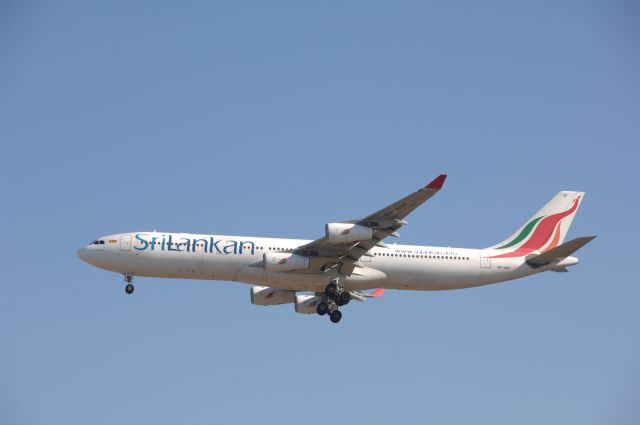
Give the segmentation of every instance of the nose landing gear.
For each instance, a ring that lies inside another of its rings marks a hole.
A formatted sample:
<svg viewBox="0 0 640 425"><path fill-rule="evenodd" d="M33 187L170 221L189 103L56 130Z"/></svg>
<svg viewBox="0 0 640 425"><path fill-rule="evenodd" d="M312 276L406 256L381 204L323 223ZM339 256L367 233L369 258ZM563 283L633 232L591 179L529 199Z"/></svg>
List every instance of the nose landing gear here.
<svg viewBox="0 0 640 425"><path fill-rule="evenodd" d="M124 276L124 280L126 284L125 288L125 292L128 294L132 294L134 291L134 287L132 283L133 281L133 275L125 272Z"/></svg>

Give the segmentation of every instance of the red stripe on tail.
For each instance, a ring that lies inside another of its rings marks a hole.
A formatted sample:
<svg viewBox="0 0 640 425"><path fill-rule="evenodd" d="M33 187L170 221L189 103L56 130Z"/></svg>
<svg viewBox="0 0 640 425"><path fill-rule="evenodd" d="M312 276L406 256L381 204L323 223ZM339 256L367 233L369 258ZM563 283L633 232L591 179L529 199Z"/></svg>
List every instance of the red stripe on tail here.
<svg viewBox="0 0 640 425"><path fill-rule="evenodd" d="M523 256L540 249L547 243L552 236L554 230L561 220L575 212L579 204L580 196L573 200L573 206L569 210L559 213L553 214L541 220L531 237L519 248L512 252L490 257L493 258L509 258Z"/></svg>

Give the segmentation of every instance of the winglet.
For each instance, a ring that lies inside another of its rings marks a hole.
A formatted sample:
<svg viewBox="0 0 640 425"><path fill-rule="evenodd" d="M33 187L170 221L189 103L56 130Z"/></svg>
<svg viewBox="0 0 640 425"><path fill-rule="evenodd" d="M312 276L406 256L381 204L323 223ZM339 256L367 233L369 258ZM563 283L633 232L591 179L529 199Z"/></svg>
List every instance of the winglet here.
<svg viewBox="0 0 640 425"><path fill-rule="evenodd" d="M376 289L368 295L370 296L368 297L375 297L373 298L381 297L384 293L384 288L380 288Z"/></svg>
<svg viewBox="0 0 640 425"><path fill-rule="evenodd" d="M428 184L425 187L425 189L430 189L437 190L441 189L444 183L447 176L446 174L441 174Z"/></svg>

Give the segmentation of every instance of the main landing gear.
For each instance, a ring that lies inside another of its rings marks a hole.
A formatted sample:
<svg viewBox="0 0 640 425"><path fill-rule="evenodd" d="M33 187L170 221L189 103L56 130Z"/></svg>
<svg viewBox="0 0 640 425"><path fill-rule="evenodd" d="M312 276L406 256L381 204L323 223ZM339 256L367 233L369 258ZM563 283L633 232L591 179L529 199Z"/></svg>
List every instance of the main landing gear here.
<svg viewBox="0 0 640 425"><path fill-rule="evenodd" d="M327 297L327 301L320 302L316 309L317 314L322 316L328 314L331 322L333 323L337 323L342 319L342 314L338 309L338 307L343 306L349 303L351 299L350 293L341 287L337 279L328 284L325 290L325 294Z"/></svg>
<svg viewBox="0 0 640 425"><path fill-rule="evenodd" d="M134 291L134 287L132 283L133 281L133 275L129 274L130 273L125 273L124 276L124 280L126 284L125 288L125 292L128 294L132 294Z"/></svg>

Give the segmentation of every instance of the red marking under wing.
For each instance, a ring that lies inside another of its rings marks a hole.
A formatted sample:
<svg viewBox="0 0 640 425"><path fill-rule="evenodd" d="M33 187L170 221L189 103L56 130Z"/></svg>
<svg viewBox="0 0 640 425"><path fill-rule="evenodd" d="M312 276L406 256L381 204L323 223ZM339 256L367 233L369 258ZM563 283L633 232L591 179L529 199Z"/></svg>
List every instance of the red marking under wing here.
<svg viewBox="0 0 640 425"><path fill-rule="evenodd" d="M379 288L370 293L371 298L372 297L381 297L384 293L384 288Z"/></svg>

